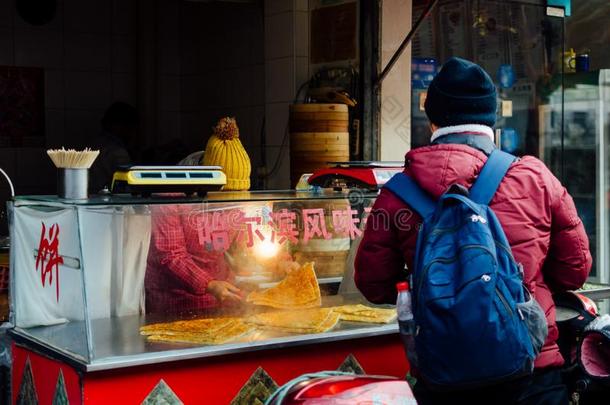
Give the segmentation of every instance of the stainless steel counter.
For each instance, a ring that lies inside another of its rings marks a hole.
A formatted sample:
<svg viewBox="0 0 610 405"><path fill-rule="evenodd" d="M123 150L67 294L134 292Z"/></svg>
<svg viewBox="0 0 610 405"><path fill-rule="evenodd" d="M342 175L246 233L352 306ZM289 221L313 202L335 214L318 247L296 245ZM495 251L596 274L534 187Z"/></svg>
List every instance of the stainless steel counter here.
<svg viewBox="0 0 610 405"><path fill-rule="evenodd" d="M139 327L145 322L142 316L125 317L91 320L93 343L93 351L87 361L87 355L84 322L73 322L62 325L25 329L15 328L11 333L18 342L33 345L37 348L55 355L85 371L89 372L160 363L241 353L245 352L314 344L397 333L398 329L397 324L377 325L349 322L341 322L333 331L319 334L297 335L258 331L230 344L203 346L198 345L169 343L151 343L139 334ZM63 348L59 342L71 342L69 351Z"/></svg>

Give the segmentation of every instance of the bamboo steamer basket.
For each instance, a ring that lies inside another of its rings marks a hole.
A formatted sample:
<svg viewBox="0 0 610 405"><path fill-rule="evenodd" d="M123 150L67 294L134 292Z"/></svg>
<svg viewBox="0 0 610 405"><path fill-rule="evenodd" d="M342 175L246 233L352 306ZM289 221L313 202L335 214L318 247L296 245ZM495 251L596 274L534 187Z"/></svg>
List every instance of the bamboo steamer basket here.
<svg viewBox="0 0 610 405"><path fill-rule="evenodd" d="M349 239L331 239L332 242L326 241L327 248L336 250L308 250L304 247L293 255L295 260L300 263L314 262L314 269L318 278L335 277L341 277L345 274L345 270L347 266L347 257L349 254Z"/></svg>
<svg viewBox="0 0 610 405"><path fill-rule="evenodd" d="M303 173L307 173L327 166L327 162L349 160L349 114L348 107L343 104L295 104L290 106L290 150L291 172L291 183L294 187Z"/></svg>

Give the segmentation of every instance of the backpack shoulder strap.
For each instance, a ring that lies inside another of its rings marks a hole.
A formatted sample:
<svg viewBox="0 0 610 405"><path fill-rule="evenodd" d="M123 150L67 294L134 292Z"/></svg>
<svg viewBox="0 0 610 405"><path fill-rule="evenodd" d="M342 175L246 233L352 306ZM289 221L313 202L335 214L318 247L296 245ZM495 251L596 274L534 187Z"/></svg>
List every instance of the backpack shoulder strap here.
<svg viewBox="0 0 610 405"><path fill-rule="evenodd" d="M477 203L486 205L490 203L497 189L512 163L516 160L515 156L497 149L495 149L489 156L487 161L483 167L477 179L469 192L470 199Z"/></svg>
<svg viewBox="0 0 610 405"><path fill-rule="evenodd" d="M436 204L432 198L409 176L403 173L398 173L391 178L383 187L389 190L418 213L422 218L426 218L434 212Z"/></svg>

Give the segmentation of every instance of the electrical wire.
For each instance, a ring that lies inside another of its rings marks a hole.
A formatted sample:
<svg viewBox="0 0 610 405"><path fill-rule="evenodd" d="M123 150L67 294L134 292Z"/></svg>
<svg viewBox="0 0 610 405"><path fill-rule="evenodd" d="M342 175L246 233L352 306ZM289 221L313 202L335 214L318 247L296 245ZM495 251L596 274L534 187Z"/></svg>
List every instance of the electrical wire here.
<svg viewBox="0 0 610 405"><path fill-rule="evenodd" d="M282 152L286 146L289 134L289 120L288 120L284 130L284 134L276 159L272 168L266 175L264 178L266 179L270 178L274 174L275 174L280 167L283 160L283 154ZM297 92L293 101L293 104L296 104L298 101L302 90L310 83L310 79L301 84Z"/></svg>
<svg viewBox="0 0 610 405"><path fill-rule="evenodd" d="M7 181L10 187L11 193L11 198L13 198L15 197L15 193L13 184L10 178L6 172L1 168L0 167L0 172L3 174Z"/></svg>

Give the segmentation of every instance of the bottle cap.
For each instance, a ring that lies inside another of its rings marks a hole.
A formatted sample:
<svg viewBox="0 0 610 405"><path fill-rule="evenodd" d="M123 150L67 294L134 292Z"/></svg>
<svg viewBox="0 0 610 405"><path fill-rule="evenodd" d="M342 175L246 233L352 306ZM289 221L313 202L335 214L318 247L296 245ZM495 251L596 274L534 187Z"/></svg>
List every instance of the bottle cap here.
<svg viewBox="0 0 610 405"><path fill-rule="evenodd" d="M397 291L399 292L404 291L408 291L409 289L409 284L407 281L403 281L396 284Z"/></svg>

